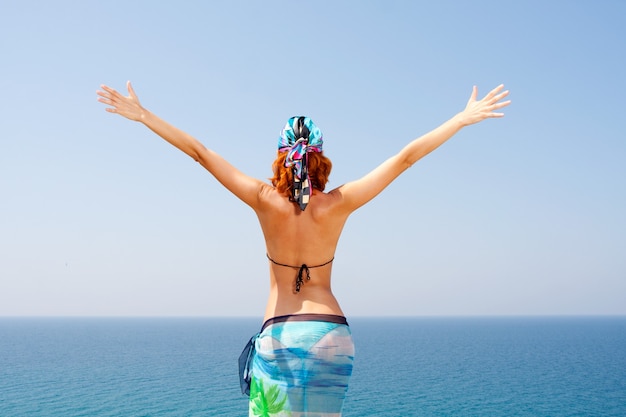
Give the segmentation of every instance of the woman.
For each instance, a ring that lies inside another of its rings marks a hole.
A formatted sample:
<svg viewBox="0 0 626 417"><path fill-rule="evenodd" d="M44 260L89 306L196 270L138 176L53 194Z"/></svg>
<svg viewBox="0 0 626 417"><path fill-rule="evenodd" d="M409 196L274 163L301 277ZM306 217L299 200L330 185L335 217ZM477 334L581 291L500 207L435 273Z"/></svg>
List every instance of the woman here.
<svg viewBox="0 0 626 417"><path fill-rule="evenodd" d="M273 165L274 177L271 184L247 176L194 138L159 118L141 105L129 81L127 97L106 86L98 91L99 101L109 106L105 110L142 123L164 139L197 161L223 185L256 212L264 235L270 271L270 291L261 332L255 336L242 356L246 364L243 376L249 386L241 388L250 395L249 415L296 416L339 416L352 370L354 348L350 331L343 312L331 291L331 270L335 252L342 229L350 214L371 200L409 167L442 144L464 127L486 119L502 117L503 113L495 112L511 103L503 100L508 94L501 84L479 101L475 86L465 109L432 131L413 141L364 177L324 192L331 166L330 160L323 155L322 133L308 117L296 117L289 119L279 138L278 155Z"/></svg>

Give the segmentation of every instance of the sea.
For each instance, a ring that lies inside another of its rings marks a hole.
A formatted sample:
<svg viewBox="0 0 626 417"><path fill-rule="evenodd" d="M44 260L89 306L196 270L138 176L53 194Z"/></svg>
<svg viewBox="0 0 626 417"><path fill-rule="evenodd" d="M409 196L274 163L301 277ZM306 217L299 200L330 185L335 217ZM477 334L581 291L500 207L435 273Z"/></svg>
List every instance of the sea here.
<svg viewBox="0 0 626 417"><path fill-rule="evenodd" d="M383 416L586 416L626 417L626 317L452 317L376 318L356 317L349 319L356 347L355 365L343 412L344 417ZM248 339L260 329L260 318L0 318L0 417L101 417L248 416L247 398L240 393L237 359Z"/></svg>

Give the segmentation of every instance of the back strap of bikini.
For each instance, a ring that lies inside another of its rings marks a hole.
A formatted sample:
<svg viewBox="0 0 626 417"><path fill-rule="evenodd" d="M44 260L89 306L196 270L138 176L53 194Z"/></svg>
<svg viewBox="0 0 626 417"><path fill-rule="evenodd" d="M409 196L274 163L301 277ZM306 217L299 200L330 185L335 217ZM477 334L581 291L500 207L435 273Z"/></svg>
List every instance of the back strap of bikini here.
<svg viewBox="0 0 626 417"><path fill-rule="evenodd" d="M279 266L287 267L295 269L309 268L308 269L312 268L316 268L328 265L334 261L334 257L328 261L322 264L313 266L308 266L305 264L300 265L302 266L296 266L280 263L274 260L266 253L266 257L273 263Z"/></svg>
<svg viewBox="0 0 626 417"><path fill-rule="evenodd" d="M330 260L325 263L319 265L311 266L307 266L305 263L300 266L294 266L286 264L279 263L275 261L266 253L267 258L273 263L279 266L287 267L295 269L298 269L298 273L297 273L295 285L295 293L299 293L302 285L304 283L303 276L305 272L307 281L310 280L310 275L309 268L316 268L324 266L329 264L334 261L334 257Z"/></svg>

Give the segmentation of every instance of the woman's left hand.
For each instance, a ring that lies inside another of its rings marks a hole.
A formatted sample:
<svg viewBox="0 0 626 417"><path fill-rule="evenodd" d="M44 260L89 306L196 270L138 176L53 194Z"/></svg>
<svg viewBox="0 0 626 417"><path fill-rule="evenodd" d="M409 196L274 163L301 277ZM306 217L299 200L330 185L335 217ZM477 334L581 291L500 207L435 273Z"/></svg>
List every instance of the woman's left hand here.
<svg viewBox="0 0 626 417"><path fill-rule="evenodd" d="M504 85L502 84L492 90L481 100L477 100L477 95L478 91L476 86L473 87L473 91L465 109L458 115L462 124L466 126L477 123L488 118L499 118L504 116L504 113L496 112L495 111L507 106L512 102L510 100L504 101L500 101L509 94L509 90L503 91Z"/></svg>

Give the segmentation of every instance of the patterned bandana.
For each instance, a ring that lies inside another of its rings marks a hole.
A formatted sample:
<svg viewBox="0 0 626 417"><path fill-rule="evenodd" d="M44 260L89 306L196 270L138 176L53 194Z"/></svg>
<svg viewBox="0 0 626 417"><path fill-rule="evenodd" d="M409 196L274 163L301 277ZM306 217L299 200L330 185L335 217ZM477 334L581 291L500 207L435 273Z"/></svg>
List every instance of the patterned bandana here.
<svg viewBox="0 0 626 417"><path fill-rule="evenodd" d="M291 167L293 171L294 182L293 186L292 195L293 201L297 202L300 208L304 211L309 201L311 193L311 186L308 172L307 155L310 152L322 152L323 140L322 134L320 130L313 122L310 118L301 116L290 118L281 132L278 144L278 151L288 153L285 162L285 167Z"/></svg>

